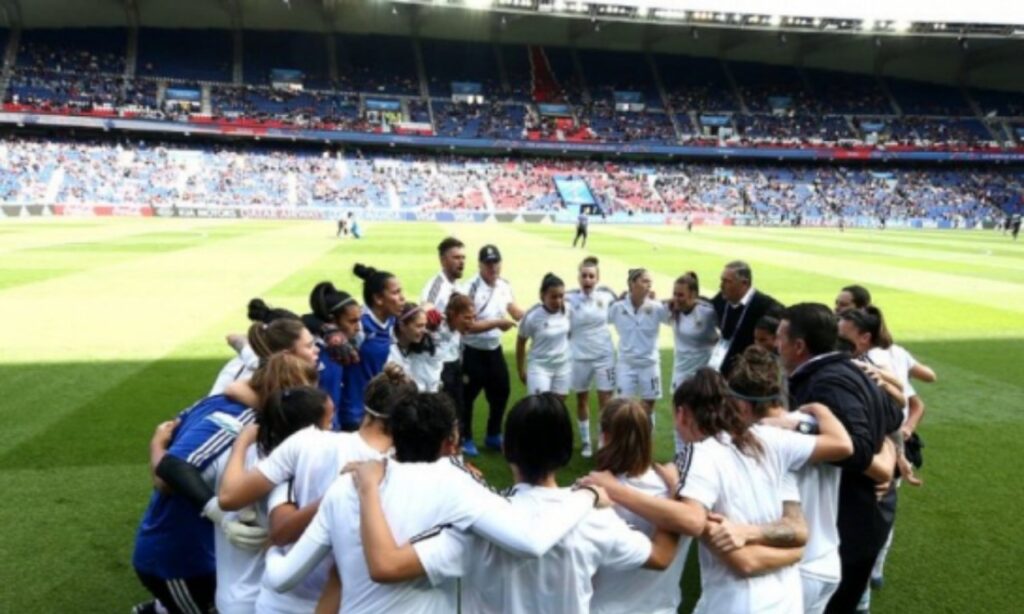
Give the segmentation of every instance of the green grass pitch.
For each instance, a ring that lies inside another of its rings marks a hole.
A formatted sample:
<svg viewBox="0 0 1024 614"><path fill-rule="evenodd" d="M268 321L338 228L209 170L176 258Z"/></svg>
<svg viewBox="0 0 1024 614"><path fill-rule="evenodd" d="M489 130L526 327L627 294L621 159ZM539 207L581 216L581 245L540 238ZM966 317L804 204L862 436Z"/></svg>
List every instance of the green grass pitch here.
<svg viewBox="0 0 1024 614"><path fill-rule="evenodd" d="M587 250L571 250L572 227L543 225L366 224L363 241L336 241L331 223L182 220L23 220L0 221L0 537L0 612L124 612L146 596L129 566L134 532L148 497L147 446L153 427L203 395L230 353L223 335L245 330L245 303L252 297L303 312L311 285L325 278L358 293L351 264L360 261L398 273L408 296L415 298L437 267L434 247L443 236L454 233L468 243L472 275L476 250L487 241L499 244L505 256L504 271L524 308L535 302L541 276L549 270L574 281L576 264L586 253L600 256L604 283L622 288L628 267L650 267L659 297L668 295L672 278L686 270L697 270L710 296L724 261L740 257L752 262L756 286L786 303L809 300L831 303L839 287L856 281L869 287L888 318L896 339L939 373L940 383L917 387L928 407L921 433L926 442L923 489L902 488L894 548L886 571L886 586L872 599L875 612L1012 612L1024 601L1024 523L1020 453L1024 429L1024 246L996 232L968 232L710 228L594 227ZM509 474L500 456L485 453L477 463L496 486L508 485ZM668 405L658 405L658 458L667 460L672 448ZM688 605L696 596L696 565L689 565L684 583ZM591 463L577 457L563 474L566 480L587 470ZM671 368L671 338L662 331L663 370ZM477 430L484 428L482 398L478 403ZM509 333L504 346L511 353L514 333Z"/></svg>

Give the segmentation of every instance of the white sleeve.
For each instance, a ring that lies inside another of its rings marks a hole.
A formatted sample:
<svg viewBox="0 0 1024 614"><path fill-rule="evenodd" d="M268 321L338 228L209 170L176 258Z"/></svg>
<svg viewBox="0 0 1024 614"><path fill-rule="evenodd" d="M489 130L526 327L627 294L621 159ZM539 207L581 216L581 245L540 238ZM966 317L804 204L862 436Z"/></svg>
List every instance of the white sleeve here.
<svg viewBox="0 0 1024 614"><path fill-rule="evenodd" d="M256 467L271 483L280 484L293 478L301 451L305 448L310 440L310 429L302 429L288 437L271 452L268 456L257 463Z"/></svg>
<svg viewBox="0 0 1024 614"><path fill-rule="evenodd" d="M608 511L611 515L602 531L603 559L600 565L602 569L619 570L623 571L640 568L649 560L652 552L652 543L648 537L639 531L630 528L623 520L610 510L597 510L594 514L603 514Z"/></svg>
<svg viewBox="0 0 1024 614"><path fill-rule="evenodd" d="M701 446L695 446L692 451L689 468L685 476L685 480L679 490L679 497L692 499L702 504L705 508L712 509L719 498L721 490L720 478L714 464L713 454Z"/></svg>
<svg viewBox="0 0 1024 614"><path fill-rule="evenodd" d="M531 308L531 311L527 313L519 324L517 336L522 339L530 339L533 334L533 328L532 324L533 320L533 312Z"/></svg>
<svg viewBox="0 0 1024 614"><path fill-rule="evenodd" d="M290 479L275 486L271 491L267 497L267 511L268 515L279 506L285 504L290 504L297 505L292 492L292 484Z"/></svg>
<svg viewBox="0 0 1024 614"><path fill-rule="evenodd" d="M801 500L797 476L791 471L787 471L782 478L780 492L782 502L800 502Z"/></svg>
<svg viewBox="0 0 1024 614"><path fill-rule="evenodd" d="M449 579L463 577L467 571L465 563L468 550L472 547L473 537L465 532L453 529L445 528L435 534L412 543L413 548L431 585L436 587Z"/></svg>
<svg viewBox="0 0 1024 614"><path fill-rule="evenodd" d="M759 430L759 434L770 433L768 437L769 441L773 439L777 442L775 446L782 460L783 468L787 472L800 469L808 462L814 450L817 440L815 436L802 434L797 432L784 429L771 429L767 430Z"/></svg>
<svg viewBox="0 0 1024 614"><path fill-rule="evenodd" d="M288 592L300 583L331 551L329 520L334 508L334 498L325 497L317 513L298 541L289 550L284 556L265 556L265 565L264 580L277 592Z"/></svg>
<svg viewBox="0 0 1024 614"><path fill-rule="evenodd" d="M505 286L506 309L507 311L507 306L515 302L514 295L512 287L510 283L506 282L504 288Z"/></svg>
<svg viewBox="0 0 1024 614"><path fill-rule="evenodd" d="M546 511L543 517L518 509L508 500L479 483L467 473L458 480L457 504L462 509L458 515L466 526L455 525L462 529L469 528L477 535L509 551L522 556L541 557L576 526L593 507L593 499L589 492L572 495L554 511Z"/></svg>

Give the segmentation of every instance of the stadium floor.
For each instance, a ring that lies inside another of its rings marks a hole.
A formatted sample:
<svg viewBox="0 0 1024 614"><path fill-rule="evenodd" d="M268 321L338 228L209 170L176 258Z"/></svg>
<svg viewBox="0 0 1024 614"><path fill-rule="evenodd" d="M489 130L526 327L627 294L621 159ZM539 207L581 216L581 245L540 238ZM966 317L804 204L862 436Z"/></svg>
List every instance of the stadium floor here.
<svg viewBox="0 0 1024 614"><path fill-rule="evenodd" d="M154 426L204 394L229 354L223 335L245 329L245 303L254 295L296 311L305 310L309 288L328 278L344 289L359 290L350 267L356 260L398 273L409 297L415 297L437 267L435 245L450 232L467 241L471 261L482 243L497 242L505 255L504 269L523 307L535 302L541 276L550 269L570 282L584 253L600 256L604 283L621 288L628 267L650 267L659 296L667 296L672 278L688 269L698 272L710 296L724 261L742 257L753 264L755 285L785 303L809 300L831 303L840 285L857 282L867 285L885 312L897 340L939 373L940 383L918 388L929 409L920 431L927 444L923 489L904 488L885 588L873 596L874 612L1011 612L1024 602L1024 517L1020 513L1020 495L1024 490L1018 459L1024 432L1024 345L1024 246L995 231L932 231L699 228L689 235L684 229L593 225L588 250L571 250L572 227L533 225L366 224L363 241L336 240L331 222L226 222L207 220L57 219L0 221L0 431L0 528L0 612L123 612L145 596L129 565L134 532L148 497L147 445ZM672 448L668 406L658 405L658 458L668 459ZM500 456L484 454L477 463L496 486L511 479ZM696 565L689 565L685 585L688 605L696 596ZM671 368L671 337L662 330L663 370ZM590 464L576 456L564 478L585 472ZM509 332L505 349L515 347Z"/></svg>

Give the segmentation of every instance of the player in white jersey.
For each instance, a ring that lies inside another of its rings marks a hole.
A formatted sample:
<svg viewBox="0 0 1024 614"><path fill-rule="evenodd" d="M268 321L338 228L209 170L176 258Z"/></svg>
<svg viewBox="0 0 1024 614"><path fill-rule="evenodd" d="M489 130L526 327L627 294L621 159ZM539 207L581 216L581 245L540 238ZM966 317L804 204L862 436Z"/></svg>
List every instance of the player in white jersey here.
<svg viewBox="0 0 1024 614"><path fill-rule="evenodd" d="M598 470L612 473L621 484L652 496L667 499L673 495L652 462L653 440L646 411L638 401L619 398L612 400L602 408L600 415L601 446L598 452L596 466ZM680 582L691 539L686 537L679 541L676 557L665 572L657 572L641 569L620 571L600 570L594 578L594 593L590 611L595 614L625 614L633 612L643 612L653 614L673 614L677 612L682 599ZM631 526L651 537L655 534L655 525L620 505L613 508L617 514Z"/></svg>
<svg viewBox="0 0 1024 614"><path fill-rule="evenodd" d="M333 403L328 395L319 389L307 386L287 389L274 394L265 405L259 416L259 425L255 442L246 447L245 462L247 468L256 464L260 458L264 458L294 433L304 429L323 433L330 429L334 413ZM263 549L240 548L232 544L223 532L219 531L214 534L217 566L217 587L216 596L217 612L225 614L243 614L253 611L260 591L264 557ZM247 515L229 511L225 516L247 521L255 526L269 529L269 521L265 502L258 502L253 506L242 509ZM216 461L221 479L232 451L227 449ZM239 446L247 444L248 438Z"/></svg>
<svg viewBox="0 0 1024 614"><path fill-rule="evenodd" d="M609 509L593 510L541 558L522 559L463 531L441 530L439 536L400 547L392 533L394 527L386 503L382 511L380 497L373 489L360 488L363 523L361 528L369 570L378 581L407 580L424 576L433 584L441 584L463 576L463 611L477 613L518 612L571 614L589 612L593 577L598 570L634 570L643 566L664 570L674 559L677 551L675 537L659 531L652 541L642 533L631 529ZM510 410L505 427L505 454L517 482L511 497L513 507L542 518L561 513L566 503L576 495L570 490L558 488L554 473L571 460L573 444L572 423L563 402L553 393L525 397Z"/></svg>
<svg viewBox="0 0 1024 614"><path fill-rule="evenodd" d="M662 322L666 320L670 311L666 304L649 298L652 283L651 276L645 268L629 270L627 296L609 307L609 320L616 329L619 339L618 356L616 370L617 395L642 399L654 422L654 402L662 397L660 355L658 348L658 333Z"/></svg>
<svg viewBox="0 0 1024 614"><path fill-rule="evenodd" d="M807 408L819 421L820 435L812 436L759 425L748 427L746 418L730 397L721 375L709 368L702 368L678 388L673 397L676 427L685 441L695 444L676 460L681 473L675 501L662 500L623 486L608 472L594 472L583 482L604 485L612 499L663 529L693 536L705 535L700 545L702 593L696 612L799 612L802 607L800 581L795 565L801 558L801 539L807 539L804 523L785 522L783 502L799 496L789 492L787 473L810 462L825 462L849 456L853 446L841 423L822 405ZM734 540L733 523L759 525L757 531Z"/></svg>
<svg viewBox="0 0 1024 614"><path fill-rule="evenodd" d="M570 494L563 505L545 515L541 523L533 514L518 509L480 483L455 459L442 456L457 451L458 437L454 408L443 394L420 393L397 400L390 420L395 444L395 461L389 461L378 492L376 481L368 486L378 497L397 540L423 542L438 536L445 525L462 530L469 530L508 549L525 555L542 556L586 516L597 500L588 492ZM349 475L338 480L325 495L317 515L295 547L282 560L267 560L267 574L273 586L284 591L302 580L306 573L332 552L343 585L341 610L349 614L385 612L448 613L456 610L455 582L447 581L434 584L423 578L392 584L381 583L370 573L367 559L380 554L375 548L367 547L361 534L361 508L358 493Z"/></svg>
<svg viewBox="0 0 1024 614"><path fill-rule="evenodd" d="M462 278L465 266L465 248L464 243L454 237L448 237L441 241L437 248L441 269L424 287L420 295L420 304L431 305L441 312L445 311L450 296L454 293L462 293L457 281Z"/></svg>
<svg viewBox="0 0 1024 614"><path fill-rule="evenodd" d="M242 441L233 452L220 487L219 502L226 509L237 509L268 497L267 506L270 515L271 537L275 547L268 551L267 558L280 558L288 546L296 541L317 511L320 499L334 481L340 470L349 462L383 457L392 445L388 420L393 401L401 395L415 393L415 384L393 364L376 376L367 387L364 399L369 408L357 433L350 433L305 429L288 438L252 469L246 470L242 464L242 447L252 434L243 432ZM283 612L310 612L328 580L329 565L325 565L312 574L299 586L283 595L271 590L264 579L261 583L258 602L260 611Z"/></svg>
<svg viewBox="0 0 1024 614"><path fill-rule="evenodd" d="M415 383L421 392L436 392L440 390L443 364L434 343L434 339L427 331L427 311L414 303L406 303L396 321L393 333L393 340L387 362L399 365Z"/></svg>
<svg viewBox="0 0 1024 614"><path fill-rule="evenodd" d="M222 367L208 396L222 394L230 383L239 380L249 379L259 365L260 357L249 342L246 336L232 334L227 336L227 343L237 354ZM271 308L260 298L253 298L247 306L247 317L252 323L269 324L275 320L285 318L298 319L297 315L285 309Z"/></svg>
<svg viewBox="0 0 1024 614"><path fill-rule="evenodd" d="M570 322L570 313L565 301L565 286L560 277L548 272L543 278L540 290L541 302L530 308L520 322L516 348L516 361L519 378L531 395L549 391L564 399L568 393L571 373L571 362L569 342ZM527 359L526 349L528 342L530 347Z"/></svg>
<svg viewBox="0 0 1024 614"><path fill-rule="evenodd" d="M608 310L617 299L615 292L606 286L598 286L600 276L597 257L587 257L579 266L579 288L566 292L566 301L570 309L570 345L572 357L572 370L571 387L576 393L577 415L582 457L589 458L592 454L589 414L589 389L593 383L597 389L598 407L603 407L611 397L615 388L615 364L614 347L608 325Z"/></svg>

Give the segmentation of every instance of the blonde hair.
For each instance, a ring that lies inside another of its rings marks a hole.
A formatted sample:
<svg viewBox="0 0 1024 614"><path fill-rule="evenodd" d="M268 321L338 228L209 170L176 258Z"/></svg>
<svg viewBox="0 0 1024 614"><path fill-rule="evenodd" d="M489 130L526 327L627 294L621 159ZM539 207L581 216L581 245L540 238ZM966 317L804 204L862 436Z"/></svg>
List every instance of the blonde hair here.
<svg viewBox="0 0 1024 614"><path fill-rule="evenodd" d="M317 365L309 363L290 353L282 352L276 352L266 359L254 373L249 383L259 402L258 410L262 410L268 399L277 392L286 389L301 386L316 386L318 380Z"/></svg>

